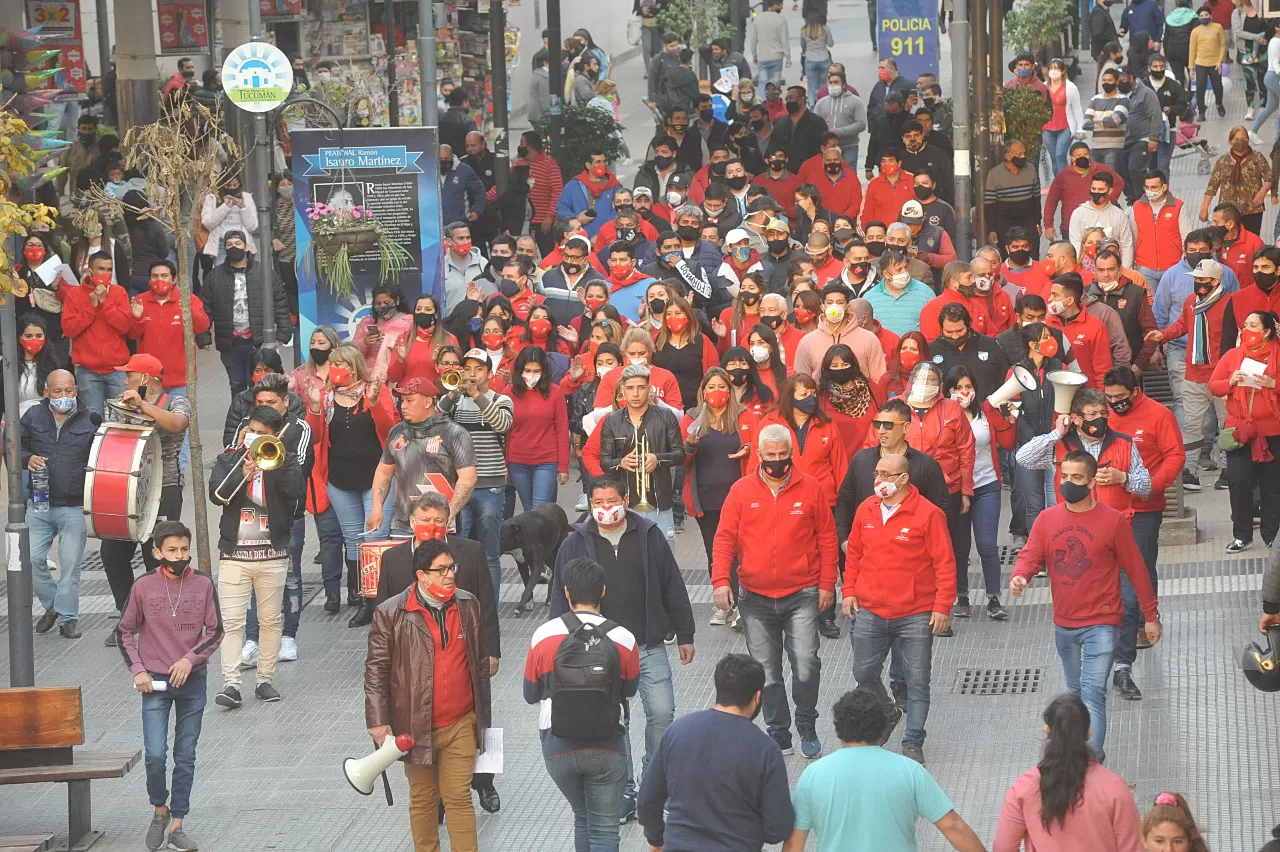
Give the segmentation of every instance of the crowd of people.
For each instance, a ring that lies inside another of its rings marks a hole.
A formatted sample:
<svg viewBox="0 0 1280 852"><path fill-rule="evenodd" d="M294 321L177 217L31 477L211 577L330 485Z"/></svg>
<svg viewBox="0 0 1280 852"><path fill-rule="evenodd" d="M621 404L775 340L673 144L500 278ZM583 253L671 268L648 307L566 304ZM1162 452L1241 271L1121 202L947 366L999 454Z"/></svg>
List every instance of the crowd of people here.
<svg viewBox="0 0 1280 852"><path fill-rule="evenodd" d="M20 416L40 632L78 639L87 457L100 423L155 424L162 445L161 521L140 549L149 572L134 581L135 542L104 540L101 555L121 621L103 640L120 650L143 696L148 796L155 808L147 848L196 849L185 828L210 661L219 654L214 704L232 713L247 700L278 702L277 665L297 659L308 513L318 541L324 612L368 633L365 720L375 744L409 733L406 766L415 849L438 849L441 821L455 850L478 849L472 790L487 813L502 807L493 776L471 771L492 722L490 680L499 670L504 521L549 505L576 476L582 492L548 581L550 612L525 651L523 698L535 705L547 773L573 809L576 850L617 849L620 826L637 818L653 848L802 849L813 831L821 848L913 848L916 818L933 822L956 850L986 848L924 767L934 646L976 619L1007 622L1009 602L1045 573L1067 693L1048 704L1044 759L1009 787L993 849L1206 849L1184 797L1162 792L1142 819L1124 779L1106 767L1107 693L1141 701L1139 651L1160 641L1158 550L1168 488L1229 491L1234 555L1280 531L1280 251L1257 234L1275 173L1251 129L1235 127L1196 213L1170 189L1168 164L1179 126L1216 86L1223 28L1211 20L1193 31L1189 58L1177 55L1172 31L1189 1L1158 21L1142 0L1125 10L1128 63L1103 44L1095 95L1083 99L1065 64L1017 56L1009 85L1035 88L1052 111L1041 138L1052 182L1014 138L983 181L981 246L969 262L958 259L952 142L934 126L947 109L936 77L908 80L885 58L865 100L849 82L821 9L806 7L800 85L781 85L792 51L781 0L767 0L747 45L710 44L708 81L691 72L695 51L652 23L658 3L640 2L650 98L663 118L628 189L600 149L567 181L537 131L521 135L512 179L527 182L513 230L485 137L460 121L441 119L444 277L432 294L380 283L350 340L328 325L314 327L292 372L276 351L297 329L292 181L273 178L274 240L263 246L256 203L235 175L195 206L192 323L199 345L219 351L232 397L207 496L219 509L217 582L190 567L191 532L181 524L190 408L173 251L161 223L95 202L100 188L141 209L146 191L89 115L66 154L58 225L26 236L19 265ZM673 553L692 516L699 529L712 598L708 627L741 632L747 651L715 664L715 708L678 716L670 655L694 663L697 609ZM582 29L569 40L566 97L616 110L608 57ZM821 641L839 639L847 621L856 686L831 708L840 747L823 757ZM1245 1L1235 46L1256 61L1280 48ZM1280 102L1271 67L1250 89L1257 131ZM363 546L385 541L376 591L361 588ZM1005 491L1016 566L1004 586L999 552ZM1264 584L1262 628L1280 621L1280 568ZM1169 408L1143 390L1147 374L1167 369L1176 404ZM789 795L785 761L796 743L812 764ZM275 263L287 284L265 298L261 264ZM282 463L263 466L251 447L278 440ZM175 711L172 796L166 786L168 717ZM644 753L635 761L630 733L643 711ZM740 82L726 92L708 88L730 66ZM200 95L181 65L173 92ZM545 84L546 51L535 58L534 88ZM465 92L452 91L446 112L466 112ZM1160 38L1167 25L1166 54L1134 50ZM975 548L983 587L970 589ZM901 725L899 755L885 748Z"/></svg>

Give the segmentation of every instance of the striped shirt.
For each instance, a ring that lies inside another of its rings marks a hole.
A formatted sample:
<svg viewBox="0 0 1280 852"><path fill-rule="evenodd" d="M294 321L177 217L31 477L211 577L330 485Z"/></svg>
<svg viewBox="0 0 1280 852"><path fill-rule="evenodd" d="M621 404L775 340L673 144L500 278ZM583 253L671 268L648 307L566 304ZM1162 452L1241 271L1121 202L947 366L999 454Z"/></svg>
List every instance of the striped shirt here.
<svg viewBox="0 0 1280 852"><path fill-rule="evenodd" d="M438 406L442 413L471 434L477 472L476 488L504 488L508 478L505 441L513 422L513 404L508 396L489 390L474 400L465 394L452 395L442 398Z"/></svg>
<svg viewBox="0 0 1280 852"><path fill-rule="evenodd" d="M1092 131L1091 149L1095 150L1100 149L1118 149L1124 147L1129 107L1128 97L1121 95L1110 96L1100 93L1094 96L1085 112L1085 119L1084 129Z"/></svg>
<svg viewBox="0 0 1280 852"><path fill-rule="evenodd" d="M559 167L548 154L544 153L535 161L524 159L517 160L514 165L528 164L530 179L529 202L533 205L534 213L531 219L532 224L539 225L546 221L553 221L556 216L556 205L563 187L563 180Z"/></svg>

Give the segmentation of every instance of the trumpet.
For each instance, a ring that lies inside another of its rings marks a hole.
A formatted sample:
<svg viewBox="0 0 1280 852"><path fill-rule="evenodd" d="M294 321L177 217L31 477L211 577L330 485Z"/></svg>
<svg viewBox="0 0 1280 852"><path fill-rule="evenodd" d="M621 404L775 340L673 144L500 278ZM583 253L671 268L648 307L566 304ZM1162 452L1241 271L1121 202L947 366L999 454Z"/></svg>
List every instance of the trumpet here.
<svg viewBox="0 0 1280 852"><path fill-rule="evenodd" d="M244 458L252 458L259 470L268 471L276 469L284 463L286 451L282 438L291 424L286 424L279 436L253 434L244 436L243 441L244 446L240 460L229 472L213 493L214 501L221 505L228 505L245 485L249 479L242 472ZM230 485L235 486L227 490Z"/></svg>
<svg viewBox="0 0 1280 852"><path fill-rule="evenodd" d="M652 512L655 507L646 500L650 482L650 475L647 471L645 463L648 453L648 442L647 435L638 427L633 427L635 431L635 447L634 452L637 464L635 475L638 501L632 508L635 512L642 513Z"/></svg>
<svg viewBox="0 0 1280 852"><path fill-rule="evenodd" d="M462 377L460 371L454 367L445 371L441 376L441 384L446 392L453 393L460 389L462 382Z"/></svg>

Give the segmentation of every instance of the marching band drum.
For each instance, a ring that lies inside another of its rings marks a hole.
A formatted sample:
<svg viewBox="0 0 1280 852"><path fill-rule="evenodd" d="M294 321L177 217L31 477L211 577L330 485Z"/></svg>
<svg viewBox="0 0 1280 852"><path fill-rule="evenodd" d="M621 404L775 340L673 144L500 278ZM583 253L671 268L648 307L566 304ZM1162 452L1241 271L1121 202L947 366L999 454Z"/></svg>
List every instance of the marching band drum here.
<svg viewBox="0 0 1280 852"><path fill-rule="evenodd" d="M149 538L158 516L163 480L160 438L155 425L135 425L123 423L103 423L98 429L91 447L84 491L85 498L86 534L91 537L128 540L142 542Z"/></svg>

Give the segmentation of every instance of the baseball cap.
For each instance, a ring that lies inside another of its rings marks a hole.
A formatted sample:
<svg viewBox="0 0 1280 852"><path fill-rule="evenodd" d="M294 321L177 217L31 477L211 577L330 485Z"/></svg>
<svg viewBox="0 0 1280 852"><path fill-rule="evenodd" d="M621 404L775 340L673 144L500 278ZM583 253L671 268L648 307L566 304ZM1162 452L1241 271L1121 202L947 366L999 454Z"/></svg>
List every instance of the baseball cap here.
<svg viewBox="0 0 1280 852"><path fill-rule="evenodd" d="M1223 266L1218 262L1211 259L1205 259L1200 261L1198 265L1192 271L1193 278L1211 278L1217 280L1221 280L1223 276Z"/></svg>
<svg viewBox="0 0 1280 852"><path fill-rule="evenodd" d="M900 218L904 223L921 224L924 222L924 212L921 204L916 200L909 200L901 207Z"/></svg>
<svg viewBox="0 0 1280 852"><path fill-rule="evenodd" d="M135 372L158 377L163 375L163 364L156 356L144 353L137 353L132 356L127 363L114 369L119 372Z"/></svg>
<svg viewBox="0 0 1280 852"><path fill-rule="evenodd" d="M746 240L750 241L750 236L744 229L738 228L734 228L727 233L723 241L724 246L730 246L738 242Z"/></svg>
<svg viewBox="0 0 1280 852"><path fill-rule="evenodd" d="M681 173L675 173L668 181L667 185L668 189L674 188L683 190L690 188L690 180L687 174Z"/></svg>
<svg viewBox="0 0 1280 852"><path fill-rule="evenodd" d="M637 197L647 197L651 199L653 198L653 191L647 186L637 186L632 190L633 199Z"/></svg>
<svg viewBox="0 0 1280 852"><path fill-rule="evenodd" d="M790 234L789 226L786 221L779 218L773 218L768 221L765 227L765 231L775 231L784 233L788 235Z"/></svg>
<svg viewBox="0 0 1280 852"><path fill-rule="evenodd" d="M436 386L424 378L420 377L415 377L401 383L395 388L394 393L398 396L402 397L414 394L421 394L427 396L434 397L438 394Z"/></svg>
<svg viewBox="0 0 1280 852"><path fill-rule="evenodd" d="M469 350L464 354L463 359L464 363L469 360L473 360L483 364L487 368L491 366L486 352L482 349L477 347Z"/></svg>

